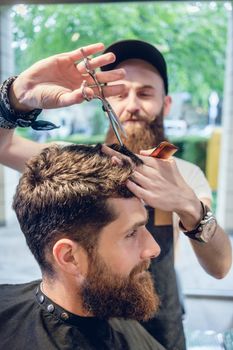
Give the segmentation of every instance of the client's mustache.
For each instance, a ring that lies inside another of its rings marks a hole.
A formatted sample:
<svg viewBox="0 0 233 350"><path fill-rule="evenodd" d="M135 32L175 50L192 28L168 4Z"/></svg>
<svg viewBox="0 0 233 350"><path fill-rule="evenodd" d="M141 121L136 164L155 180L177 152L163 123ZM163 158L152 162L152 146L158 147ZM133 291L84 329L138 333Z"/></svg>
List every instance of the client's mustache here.
<svg viewBox="0 0 233 350"><path fill-rule="evenodd" d="M130 273L130 277L132 277L137 274L144 271L149 269L150 265L150 260L146 260L142 262L135 266Z"/></svg>

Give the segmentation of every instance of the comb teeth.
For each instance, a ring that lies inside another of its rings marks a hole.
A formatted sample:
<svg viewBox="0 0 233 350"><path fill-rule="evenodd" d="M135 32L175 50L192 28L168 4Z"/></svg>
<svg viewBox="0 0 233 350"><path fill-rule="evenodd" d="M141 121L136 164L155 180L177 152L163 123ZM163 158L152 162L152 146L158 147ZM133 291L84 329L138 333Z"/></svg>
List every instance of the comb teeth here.
<svg viewBox="0 0 233 350"><path fill-rule="evenodd" d="M162 141L158 146L154 148L149 156L162 159L167 159L171 157L174 153L176 153L179 148L172 144L166 141Z"/></svg>

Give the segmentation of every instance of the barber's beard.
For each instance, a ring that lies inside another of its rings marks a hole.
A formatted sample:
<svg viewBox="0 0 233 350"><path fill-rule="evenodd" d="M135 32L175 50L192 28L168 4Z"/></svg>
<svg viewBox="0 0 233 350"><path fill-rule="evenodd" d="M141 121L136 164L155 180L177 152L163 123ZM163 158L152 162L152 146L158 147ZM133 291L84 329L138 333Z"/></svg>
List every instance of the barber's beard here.
<svg viewBox="0 0 233 350"><path fill-rule="evenodd" d="M134 153L139 153L140 150L144 150L152 148L156 146L161 142L165 140L163 120L163 107L160 112L156 115L154 119L151 123L147 122L143 116L137 116L137 120L144 121L144 123L131 123L125 127L126 135L127 133L127 138L121 135L122 140L125 146ZM106 136L105 143L108 144L119 143L114 133L112 128L110 127L108 131Z"/></svg>
<svg viewBox="0 0 233 350"><path fill-rule="evenodd" d="M83 305L84 310L89 311L96 317L103 319L108 319L114 317L119 317L141 321L145 321L153 317L159 306L159 298L155 291L152 279L150 273L146 270L148 267L148 262L144 262L138 265L133 269L128 277L122 277L112 271L98 255L91 264L92 267L88 273L81 292L82 293Z"/></svg>

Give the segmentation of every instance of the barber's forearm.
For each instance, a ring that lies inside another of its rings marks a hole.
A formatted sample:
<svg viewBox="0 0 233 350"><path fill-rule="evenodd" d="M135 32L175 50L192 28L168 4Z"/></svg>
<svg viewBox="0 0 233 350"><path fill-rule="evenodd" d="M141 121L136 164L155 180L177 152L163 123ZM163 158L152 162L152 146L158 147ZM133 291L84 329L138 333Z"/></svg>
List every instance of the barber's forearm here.
<svg viewBox="0 0 233 350"><path fill-rule="evenodd" d="M199 262L204 269L211 275L216 278L222 278L226 275L230 268L232 263L232 252L231 243L228 236L218 224L215 233L212 239L208 243L204 243L189 239L193 247L195 253ZM200 222L200 221L203 216L203 210L201 205L200 200L211 209L211 202L209 198L203 198L199 199L195 194L192 197L190 193L190 201L185 202L183 207L179 214L181 222L187 231L193 230Z"/></svg>
<svg viewBox="0 0 233 350"><path fill-rule="evenodd" d="M216 231L212 239L207 244L203 243L190 239L190 243L191 243L200 264L206 271L208 273L214 277L220 279L224 277L228 272L231 266L232 262L232 250L231 243L229 238L222 228L218 224L216 230Z"/></svg>
<svg viewBox="0 0 233 350"><path fill-rule="evenodd" d="M25 166L25 162L33 156L39 153L47 145L37 143L14 135L14 130L11 130L0 128L0 163L4 165L14 169L21 172L23 171Z"/></svg>
<svg viewBox="0 0 233 350"><path fill-rule="evenodd" d="M14 132L14 130L12 129L5 129L0 127L0 163L5 156L4 154L10 143L11 143Z"/></svg>

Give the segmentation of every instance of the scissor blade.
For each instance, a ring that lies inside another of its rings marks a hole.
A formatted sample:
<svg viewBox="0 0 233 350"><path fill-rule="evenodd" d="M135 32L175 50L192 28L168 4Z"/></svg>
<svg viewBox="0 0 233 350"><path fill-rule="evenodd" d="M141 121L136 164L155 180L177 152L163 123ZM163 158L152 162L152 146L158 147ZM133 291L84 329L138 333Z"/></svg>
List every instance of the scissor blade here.
<svg viewBox="0 0 233 350"><path fill-rule="evenodd" d="M118 129L113 118L112 117L108 112L107 114L108 116L112 127L115 134L117 138L120 145L123 146L123 142L122 141L120 135L118 131Z"/></svg>
<svg viewBox="0 0 233 350"><path fill-rule="evenodd" d="M119 119L113 110L111 109L110 113L111 113L113 120L114 118L115 123L120 130L123 134L125 137L126 139L127 137L127 135L125 130L123 126L119 120Z"/></svg>
<svg viewBox="0 0 233 350"><path fill-rule="evenodd" d="M112 107L109 103L108 101L107 103L107 113L111 114L111 116L115 123L117 128L121 131L126 138L127 138L127 135L125 130L119 119L114 111Z"/></svg>

